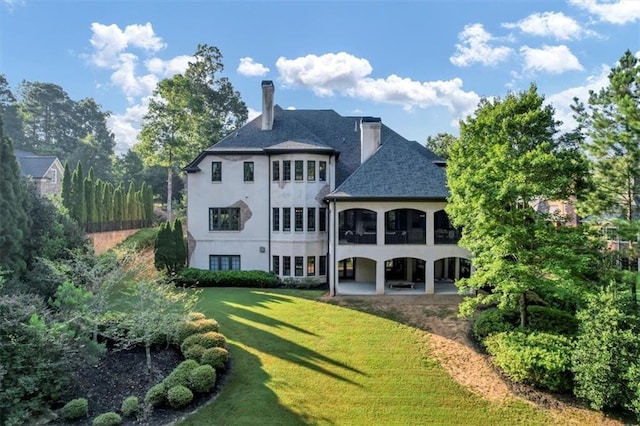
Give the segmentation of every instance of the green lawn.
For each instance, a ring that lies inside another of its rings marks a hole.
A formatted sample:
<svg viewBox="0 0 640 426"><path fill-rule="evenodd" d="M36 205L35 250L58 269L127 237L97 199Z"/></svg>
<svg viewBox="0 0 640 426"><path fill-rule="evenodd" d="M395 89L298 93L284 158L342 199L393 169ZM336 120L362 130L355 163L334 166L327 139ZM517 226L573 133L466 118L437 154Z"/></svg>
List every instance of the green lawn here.
<svg viewBox="0 0 640 426"><path fill-rule="evenodd" d="M313 300L319 293L280 290L220 289L203 289L198 309L219 321L221 332L227 336L234 364L227 383L216 400L185 420L182 425L281 425L314 424L359 425L478 425L551 424L551 420L541 412L522 402L491 403L471 393L456 383L429 356L426 343L427 333L381 317Z"/></svg>

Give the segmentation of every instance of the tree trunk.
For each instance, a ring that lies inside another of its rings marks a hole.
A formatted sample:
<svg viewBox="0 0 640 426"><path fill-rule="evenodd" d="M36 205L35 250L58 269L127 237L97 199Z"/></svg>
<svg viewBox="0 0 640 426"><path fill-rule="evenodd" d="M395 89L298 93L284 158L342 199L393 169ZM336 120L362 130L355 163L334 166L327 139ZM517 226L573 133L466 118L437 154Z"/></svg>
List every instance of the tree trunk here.
<svg viewBox="0 0 640 426"><path fill-rule="evenodd" d="M520 326L524 328L527 324L528 320L527 315L527 306L526 291L524 291L521 295L519 303L520 307Z"/></svg>
<svg viewBox="0 0 640 426"><path fill-rule="evenodd" d="M148 373L150 376L152 371L151 368L151 358L150 349L151 345L150 344L146 344L145 347L146 356L147 368Z"/></svg>

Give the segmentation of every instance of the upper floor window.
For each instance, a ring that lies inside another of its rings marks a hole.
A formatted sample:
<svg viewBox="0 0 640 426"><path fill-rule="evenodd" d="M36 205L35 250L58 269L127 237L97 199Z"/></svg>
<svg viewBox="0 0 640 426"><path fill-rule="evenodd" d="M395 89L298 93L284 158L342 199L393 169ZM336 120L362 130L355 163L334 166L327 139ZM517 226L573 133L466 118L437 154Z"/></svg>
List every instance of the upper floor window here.
<svg viewBox="0 0 640 426"><path fill-rule="evenodd" d="M290 181L291 179L291 161L289 160L284 160L283 163L283 180L286 181Z"/></svg>
<svg viewBox="0 0 640 426"><path fill-rule="evenodd" d="M222 169L222 163L220 162L213 162L211 163L212 169L212 181L215 182L219 182L221 181Z"/></svg>
<svg viewBox="0 0 640 426"><path fill-rule="evenodd" d="M296 160L295 163L295 179L296 181L300 181L304 179L304 169L303 171L304 165L304 161L300 160Z"/></svg>
<svg viewBox="0 0 640 426"><path fill-rule="evenodd" d="M254 181L254 162L244 162L244 181L247 182Z"/></svg>
<svg viewBox="0 0 640 426"><path fill-rule="evenodd" d="M315 168L316 162L311 160L310 159L307 163L307 180L310 181L315 181L316 177L315 176Z"/></svg>
<svg viewBox="0 0 640 426"><path fill-rule="evenodd" d="M295 210L295 231L299 232L303 231L303 208L301 207L296 207Z"/></svg>
<svg viewBox="0 0 640 426"><path fill-rule="evenodd" d="M283 209L283 226L282 224L283 231L290 231L291 227L291 208L287 207L286 207L284 208Z"/></svg>
<svg viewBox="0 0 640 426"><path fill-rule="evenodd" d="M322 181L326 181L326 161L319 161L319 180Z"/></svg>
<svg viewBox="0 0 640 426"><path fill-rule="evenodd" d="M273 231L279 231L280 227L280 217L279 213L280 211L278 207L273 207L272 211Z"/></svg>
<svg viewBox="0 0 640 426"><path fill-rule="evenodd" d="M320 208L319 209L319 231L321 232L325 232L326 230L326 208L322 207Z"/></svg>
<svg viewBox="0 0 640 426"><path fill-rule="evenodd" d="M273 173L272 171L273 177L273 181L279 181L280 179L280 162L278 161L273 161Z"/></svg>
<svg viewBox="0 0 640 426"><path fill-rule="evenodd" d="M314 207L309 207L307 211L307 230L310 232L314 232L316 228L316 208Z"/></svg>
<svg viewBox="0 0 640 426"><path fill-rule="evenodd" d="M240 208L209 208L209 231L240 230Z"/></svg>

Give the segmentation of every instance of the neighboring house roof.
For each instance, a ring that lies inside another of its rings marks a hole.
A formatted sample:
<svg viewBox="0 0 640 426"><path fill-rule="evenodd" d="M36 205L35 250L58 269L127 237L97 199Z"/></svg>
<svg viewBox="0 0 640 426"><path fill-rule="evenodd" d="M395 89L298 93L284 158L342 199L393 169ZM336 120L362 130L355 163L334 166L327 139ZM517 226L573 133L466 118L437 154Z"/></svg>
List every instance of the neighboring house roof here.
<svg viewBox="0 0 640 426"><path fill-rule="evenodd" d="M39 156L33 153L19 150L15 150L15 153L22 175L31 177L36 179L40 179L45 177L48 171L58 158L54 156Z"/></svg>
<svg viewBox="0 0 640 426"><path fill-rule="evenodd" d="M449 195L444 168L437 166L444 161L425 147L413 141L409 141L383 124L381 128L381 146L361 165L360 121L367 117L342 116L332 110L285 110L276 105L274 109L274 120L272 130L261 130L261 115L203 152L184 169L188 172L199 172L198 164L208 155L249 152L254 153L308 152L335 153L337 158L335 172L336 190L327 197L341 199L346 198L419 198L444 199Z"/></svg>

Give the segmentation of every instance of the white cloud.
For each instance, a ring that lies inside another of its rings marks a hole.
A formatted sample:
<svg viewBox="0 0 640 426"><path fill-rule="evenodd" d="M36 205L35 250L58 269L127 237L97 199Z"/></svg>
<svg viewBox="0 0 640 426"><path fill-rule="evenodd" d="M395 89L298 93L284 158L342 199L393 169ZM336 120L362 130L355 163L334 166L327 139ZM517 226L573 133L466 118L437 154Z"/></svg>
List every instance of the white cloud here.
<svg viewBox="0 0 640 426"><path fill-rule="evenodd" d="M115 153L120 154L124 153L137 143L137 137L141 127L144 115L148 112L149 97L144 97L141 102L126 109L125 113L121 114L112 114L107 120L107 127L113 132L116 142Z"/></svg>
<svg viewBox="0 0 640 426"><path fill-rule="evenodd" d="M138 48L146 51L155 52L161 50L165 45L160 37L155 35L151 24L147 23L143 25L130 25L121 30L116 24L106 25L95 22L90 25L93 34L90 40L91 45L94 47L95 51L91 58L93 63L97 66L103 68L113 68L118 67L120 54L129 46Z"/></svg>
<svg viewBox="0 0 640 426"><path fill-rule="evenodd" d="M583 70L583 67L575 56L574 56L566 45L550 46L545 45L541 49L537 49L524 46L519 49L524 62L524 70L529 72L542 71L554 74L559 74L567 71L576 70Z"/></svg>
<svg viewBox="0 0 640 426"><path fill-rule="evenodd" d="M366 59L356 57L344 52L330 53L319 56L311 54L293 59L282 57L278 58L276 64L280 77L286 85L295 85L311 88L317 96L332 96L336 90L341 92L353 87L359 80L372 72L372 67Z"/></svg>
<svg viewBox="0 0 640 426"><path fill-rule="evenodd" d="M567 40L579 38L585 34L591 34L585 30L574 19L565 15L561 12L545 12L530 15L524 19L516 23L506 23L502 24L504 28L514 29L516 28L525 33L540 36L548 36L553 37L558 40Z"/></svg>
<svg viewBox="0 0 640 426"><path fill-rule="evenodd" d="M479 63L492 66L507 59L512 52L512 48L505 46L491 46L491 42L499 40L486 31L481 23L480 23L465 26L463 30L458 36L460 43L456 45L456 52L448 59L455 65L461 67L465 67L475 63Z"/></svg>
<svg viewBox="0 0 640 426"><path fill-rule="evenodd" d="M636 0L622 0L616 1L604 0L570 0L570 3L595 15L602 21L620 25L640 20L640 1Z"/></svg>
<svg viewBox="0 0 640 426"><path fill-rule="evenodd" d="M27 3L26 2L25 0L0 0L0 3L4 5L9 12L13 12L16 6L23 6Z"/></svg>
<svg viewBox="0 0 640 426"><path fill-rule="evenodd" d="M248 108L248 118L247 122L249 122L256 118L257 117L262 114L262 111L253 109L254 108Z"/></svg>
<svg viewBox="0 0 640 426"><path fill-rule="evenodd" d="M137 57L130 53L123 53L119 55L119 66L115 69L110 78L112 83L116 86L120 88L127 97L130 102L134 102L134 97L149 95L154 89L159 81L157 76L153 74L140 75L136 75L136 69Z"/></svg>
<svg viewBox="0 0 640 426"><path fill-rule="evenodd" d="M145 62L145 65L148 71L164 78L179 74L183 74L188 67L189 62L194 61L194 56L182 55L166 61L156 57L150 59Z"/></svg>
<svg viewBox="0 0 640 426"><path fill-rule="evenodd" d="M271 70L262 64L255 62L253 58L249 57L240 58L240 63L236 71L242 75L253 77L259 77L264 76Z"/></svg>
<svg viewBox="0 0 640 426"><path fill-rule="evenodd" d="M326 54L321 56L309 55L293 59L279 58L276 63L282 81L287 85L302 87L309 89L319 96L332 96L336 94L383 103L400 105L406 110L411 110L417 107L444 106L448 108L456 121L474 110L480 98L476 93L462 90L463 81L458 78L446 81L431 81L423 82L401 77L394 74L384 78L375 78L369 77L373 70L369 62L365 59L342 52L336 54Z"/></svg>
<svg viewBox="0 0 640 426"><path fill-rule="evenodd" d="M602 65L598 73L590 76L586 79L584 85L567 89L547 97L546 102L552 105L555 109L555 118L563 122L559 129L564 132L574 130L577 124L573 116L573 112L570 107L573 103L573 99L577 97L580 101L586 104L588 99L590 90L597 91L609 84L608 76L610 72L610 68L606 65Z"/></svg>

